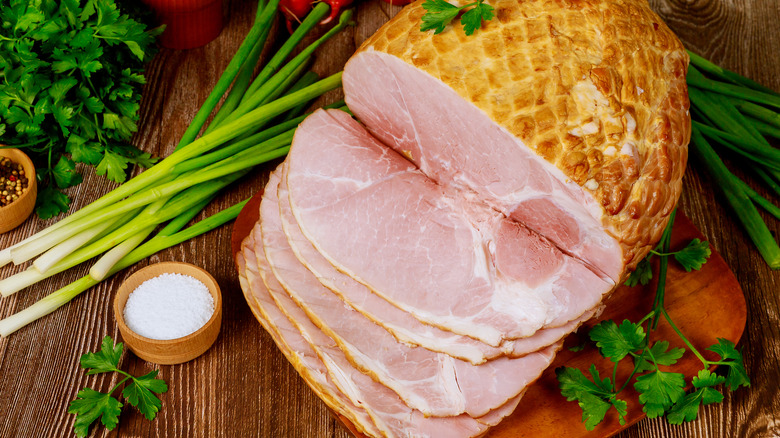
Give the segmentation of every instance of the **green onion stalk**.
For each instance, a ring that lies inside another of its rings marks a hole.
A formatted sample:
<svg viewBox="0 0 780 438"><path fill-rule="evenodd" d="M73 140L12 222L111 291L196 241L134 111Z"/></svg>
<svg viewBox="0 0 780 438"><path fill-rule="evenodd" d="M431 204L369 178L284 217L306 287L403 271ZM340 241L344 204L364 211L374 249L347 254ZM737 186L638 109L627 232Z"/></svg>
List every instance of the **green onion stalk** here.
<svg viewBox="0 0 780 438"><path fill-rule="evenodd" d="M285 64L295 47L330 8L321 3L261 71L256 80L250 81L276 13L278 0L271 0L265 7L259 6L254 25L172 154L137 176L56 224L0 252L0 266L9 262L22 263L41 255L28 270L0 281L0 294L7 296L37 282L98 256L88 275L54 292L25 310L0 321L0 335L5 336L58 308L102 280L152 254L217 227L234 218L245 201L181 231L221 190L260 164L283 157L289 150L295 128L303 119L302 112L312 100L341 85L341 72L322 79L307 71L313 51L351 22L351 10L342 14L336 26ZM233 84L223 105L202 136L196 138L231 83ZM154 235L154 229L165 224L162 229Z"/></svg>
<svg viewBox="0 0 780 438"><path fill-rule="evenodd" d="M780 138L780 94L738 74L722 68L691 52L691 62L688 73L687 80L693 118L691 152L723 193L726 200L744 229L771 269L780 269L780 248L757 207L761 208L776 219L780 219L780 207L730 171L709 141L718 146L718 151L739 159L761 181L778 196L780 196L780 150L773 146L767 137Z"/></svg>

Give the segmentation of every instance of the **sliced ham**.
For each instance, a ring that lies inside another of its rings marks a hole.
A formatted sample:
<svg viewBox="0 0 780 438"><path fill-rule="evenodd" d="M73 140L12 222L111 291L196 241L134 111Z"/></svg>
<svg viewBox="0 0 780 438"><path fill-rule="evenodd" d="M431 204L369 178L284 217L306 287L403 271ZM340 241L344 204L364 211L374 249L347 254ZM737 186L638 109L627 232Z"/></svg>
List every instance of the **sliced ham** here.
<svg viewBox="0 0 780 438"><path fill-rule="evenodd" d="M505 340L531 336L541 328L563 326L597 306L603 295L613 287L576 259L566 255L546 240L469 196L437 185L400 155L384 146L344 112L319 110L305 120L297 130L293 147L287 160L287 183L291 210L302 233L329 262L385 299L421 321L498 347Z"/></svg>
<svg viewBox="0 0 780 438"><path fill-rule="evenodd" d="M242 244L241 252L238 252L236 261L238 265L239 279L246 298L253 312L264 328L270 335L280 350L312 389L331 409L349 419L358 430L370 436L384 435L375 425L372 419L362 407L354 404L335 386L322 362L311 347L289 323L284 316L273 304L263 283L260 279L254 252L254 238L251 234Z"/></svg>
<svg viewBox="0 0 780 438"><path fill-rule="evenodd" d="M353 403L368 414L384 436L404 438L410 436L421 437L470 437L483 435L489 426L493 426L515 409L519 400L519 396L481 418L474 419L466 415L451 417L427 417L405 405L396 394L353 367L346 359L336 344L319 330L285 294L264 260L249 249L254 243L251 236L246 242L243 253L246 260L246 276L249 280L247 287L251 289L260 312L273 318L267 329L282 340L279 344L283 351L290 345L303 351L316 351L320 358L318 369L325 367L342 394L348 396ZM272 300L269 290L277 291ZM288 315L286 319L282 310Z"/></svg>
<svg viewBox="0 0 780 438"><path fill-rule="evenodd" d="M330 289L351 306L375 323L380 325L391 333L401 342L419 346L477 364L502 355L517 357L534 352L555 343L576 329L580 324L593 316L595 310L588 311L579 318L560 327L544 329L527 338L503 342L500 347L493 347L472 338L455 334L421 322L408 313L394 306L351 277L338 271L317 251L301 232L290 209L285 174L287 165L283 164L282 177L278 187L278 197L283 228L289 244L300 262L317 277L322 284ZM267 190L274 190L272 184L275 180L269 183Z"/></svg>
<svg viewBox="0 0 780 438"><path fill-rule="evenodd" d="M318 327L335 341L351 362L386 386L392 389L412 408L432 416L451 416L466 413L473 417L481 416L515 398L549 366L559 345L515 359L502 357L478 366L419 347L412 347L399 342L383 328L347 306L338 296L320 284L316 277L299 262L289 245L282 228L278 199L274 190L266 190L260 208L260 223L254 228L262 231L262 246L256 243L256 252L263 250L274 275L284 289ZM269 182L269 187L278 182L274 174Z"/></svg>

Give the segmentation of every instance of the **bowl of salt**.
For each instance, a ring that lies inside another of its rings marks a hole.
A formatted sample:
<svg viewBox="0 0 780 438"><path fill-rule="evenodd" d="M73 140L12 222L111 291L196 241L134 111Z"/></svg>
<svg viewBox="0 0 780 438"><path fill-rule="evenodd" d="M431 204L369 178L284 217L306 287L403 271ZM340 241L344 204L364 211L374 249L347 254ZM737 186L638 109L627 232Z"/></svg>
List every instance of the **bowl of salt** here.
<svg viewBox="0 0 780 438"><path fill-rule="evenodd" d="M134 273L124 281L117 291L114 301L114 313L122 338L130 349L139 357L147 361L163 365L180 364L198 357L211 347L219 334L222 314L222 301L220 289L215 279L206 271L191 264L179 262L164 262L148 266Z"/></svg>

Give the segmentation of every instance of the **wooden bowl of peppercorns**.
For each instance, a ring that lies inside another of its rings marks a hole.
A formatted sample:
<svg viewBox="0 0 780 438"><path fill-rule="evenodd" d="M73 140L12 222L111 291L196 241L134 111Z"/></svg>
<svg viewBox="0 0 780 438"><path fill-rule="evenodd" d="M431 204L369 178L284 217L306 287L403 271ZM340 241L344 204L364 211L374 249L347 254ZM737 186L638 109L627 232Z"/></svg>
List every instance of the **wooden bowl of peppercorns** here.
<svg viewBox="0 0 780 438"><path fill-rule="evenodd" d="M37 188L35 168L30 158L21 150L13 148L0 148L0 233L4 233L17 227L29 217L35 206L37 194Z"/></svg>

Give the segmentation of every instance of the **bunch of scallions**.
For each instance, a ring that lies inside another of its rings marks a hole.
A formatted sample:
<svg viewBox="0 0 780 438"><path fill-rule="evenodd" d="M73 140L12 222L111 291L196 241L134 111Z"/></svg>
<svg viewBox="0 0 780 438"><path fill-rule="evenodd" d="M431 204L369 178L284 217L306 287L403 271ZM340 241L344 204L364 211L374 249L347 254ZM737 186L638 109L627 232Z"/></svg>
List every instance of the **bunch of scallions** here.
<svg viewBox="0 0 780 438"><path fill-rule="evenodd" d="M329 12L329 6L323 2L317 5L289 38L268 61L253 80L253 74L276 16L279 0L260 0L254 24L221 77L186 131L172 154L152 167L56 224L0 252L0 266L13 262L18 265L36 259L28 269L0 281L0 292L5 297L83 262L97 258L88 275L54 292L27 308L0 321L0 335L7 336L22 327L50 313L109 276L157 252L209 231L236 217L246 200L183 229L216 195L220 190L248 173L253 167L285 155L289 149L294 130L304 117L300 115L312 100L341 85L341 73L322 79L308 70L314 51L351 22L351 10L344 11L335 26L295 56L288 60L296 46ZM229 87L228 95L202 136L195 138Z"/></svg>
<svg viewBox="0 0 780 438"><path fill-rule="evenodd" d="M753 81L720 67L689 51L691 59L687 79L692 112L692 135L690 149L693 155L714 180L764 259L772 269L780 269L780 247L759 213L756 204L780 220L780 208L762 196L727 168L711 144L716 144L719 153L726 152L739 159L751 173L761 179L776 195L780 197L780 150L770 144L769 137L775 142L780 138L780 94Z"/></svg>

